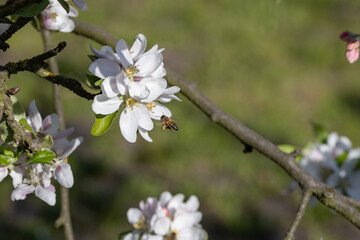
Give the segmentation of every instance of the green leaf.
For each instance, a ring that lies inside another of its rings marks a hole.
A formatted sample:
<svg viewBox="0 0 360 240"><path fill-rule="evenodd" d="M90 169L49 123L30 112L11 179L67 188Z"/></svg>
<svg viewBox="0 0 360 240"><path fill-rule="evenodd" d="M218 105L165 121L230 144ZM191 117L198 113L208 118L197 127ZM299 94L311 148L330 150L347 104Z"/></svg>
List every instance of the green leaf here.
<svg viewBox="0 0 360 240"><path fill-rule="evenodd" d="M20 119L19 122L20 124L25 126L25 129L33 133L34 133L33 130L27 121L23 118L24 119Z"/></svg>
<svg viewBox="0 0 360 240"><path fill-rule="evenodd" d="M15 120L18 122L22 119L24 119L26 118L26 114L24 109L22 105L18 99L14 96L10 96L11 102L12 100L13 107L13 111Z"/></svg>
<svg viewBox="0 0 360 240"><path fill-rule="evenodd" d="M282 151L286 153L291 153L295 151L296 149L296 147L291 145L284 144L282 145L278 145L278 148Z"/></svg>
<svg viewBox="0 0 360 240"><path fill-rule="evenodd" d="M3 141L8 142L12 141L13 139L13 132L11 128L9 126L6 121L2 121L0 124L0 137Z"/></svg>
<svg viewBox="0 0 360 240"><path fill-rule="evenodd" d="M96 86L100 86L101 84L104 80L105 79L101 79L97 81L93 84Z"/></svg>
<svg viewBox="0 0 360 240"><path fill-rule="evenodd" d="M317 142L324 143L326 143L327 138L329 134L329 133L325 128L323 125L313 122L310 124L312 124L313 130L317 140Z"/></svg>
<svg viewBox="0 0 360 240"><path fill-rule="evenodd" d="M91 134L95 136L99 136L103 134L109 129L112 124L112 123L118 112L119 111L117 111L113 113L108 115L104 115L96 114L96 119L91 131Z"/></svg>
<svg viewBox="0 0 360 240"><path fill-rule="evenodd" d="M60 3L67 13L71 12L70 11L70 7L68 3L64 0L58 0L59 4Z"/></svg>
<svg viewBox="0 0 360 240"><path fill-rule="evenodd" d="M345 152L336 158L336 162L338 163L338 166L341 166L342 164L346 159L348 155L348 152Z"/></svg>
<svg viewBox="0 0 360 240"><path fill-rule="evenodd" d="M93 75L87 74L85 74L81 72L73 72L69 74L68 75L68 76L84 84L91 89L95 90L99 90L100 88L100 83L98 86L97 83L98 81L103 79L101 79Z"/></svg>
<svg viewBox="0 0 360 240"><path fill-rule="evenodd" d="M27 159L27 161L29 164L42 163L50 163L55 157L56 156L55 153L50 150L45 150L47 149L43 150L42 150L35 153L31 158Z"/></svg>
<svg viewBox="0 0 360 240"><path fill-rule="evenodd" d="M12 151L8 150L6 150L5 149L0 152L0 164L3 165L8 165L13 163L17 161L19 159L14 155L16 154Z"/></svg>
<svg viewBox="0 0 360 240"><path fill-rule="evenodd" d="M130 230L128 231L123 232L118 235L118 239L121 240L129 233L133 231Z"/></svg>
<svg viewBox="0 0 360 240"><path fill-rule="evenodd" d="M44 148L51 148L54 144L53 139L51 135L46 135L42 140L41 147Z"/></svg>
<svg viewBox="0 0 360 240"><path fill-rule="evenodd" d="M98 59L99 58L94 55L88 55L88 56L92 62Z"/></svg>
<svg viewBox="0 0 360 240"><path fill-rule="evenodd" d="M45 10L48 5L49 5L49 1L47 0L43 0L39 3L34 3L26 6L22 8L16 12L17 15L23 17L31 17L35 16L40 13L44 10Z"/></svg>

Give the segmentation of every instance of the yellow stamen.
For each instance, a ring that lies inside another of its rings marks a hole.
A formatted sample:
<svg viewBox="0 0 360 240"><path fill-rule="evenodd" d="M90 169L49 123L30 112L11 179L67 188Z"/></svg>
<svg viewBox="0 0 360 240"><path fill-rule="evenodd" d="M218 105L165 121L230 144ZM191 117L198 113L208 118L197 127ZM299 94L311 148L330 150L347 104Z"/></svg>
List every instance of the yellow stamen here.
<svg viewBox="0 0 360 240"><path fill-rule="evenodd" d="M125 68L124 69L125 72L129 78L129 79L133 81L133 76L134 78L139 71L136 67L137 66L131 65L129 67Z"/></svg>
<svg viewBox="0 0 360 240"><path fill-rule="evenodd" d="M152 111L153 114L155 112L151 110L155 107L156 107L157 103L157 100L156 103L153 102L145 104L149 111Z"/></svg>
<svg viewBox="0 0 360 240"><path fill-rule="evenodd" d="M133 227L136 229L145 229L146 225L145 224L145 218L143 215L134 225L133 223Z"/></svg>
<svg viewBox="0 0 360 240"><path fill-rule="evenodd" d="M55 18L59 15L58 14L54 12L55 13L50 13L50 18L53 19L57 19Z"/></svg>
<svg viewBox="0 0 360 240"><path fill-rule="evenodd" d="M139 101L139 100L131 98L128 98L126 101L126 105L131 112L132 108L132 105L135 105L136 107L140 106Z"/></svg>

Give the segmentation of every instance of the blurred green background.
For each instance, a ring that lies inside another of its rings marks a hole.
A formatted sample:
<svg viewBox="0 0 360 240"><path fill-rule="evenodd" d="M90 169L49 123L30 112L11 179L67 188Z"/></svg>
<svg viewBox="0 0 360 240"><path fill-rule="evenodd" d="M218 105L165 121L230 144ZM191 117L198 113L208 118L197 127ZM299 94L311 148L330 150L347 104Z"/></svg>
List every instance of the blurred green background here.
<svg viewBox="0 0 360 240"><path fill-rule="evenodd" d="M323 124L327 129L349 137L355 147L360 146L360 98L359 63L349 64L344 57L345 45L339 38L341 32L347 30L359 32L360 2L353 0L199 0L195 1L153 0L86 0L89 10L80 13L79 19L99 25L119 38L125 39L130 46L137 33L147 35L149 47L157 43L166 49L163 53L165 66L195 83L201 91L219 106L248 126L278 144L290 144L301 147L313 139L311 120ZM183 96L178 94L183 101L168 103L180 131L161 131L159 125L150 133L154 143L147 143L140 136L136 144L129 144L122 137L116 120L110 131L101 137L94 137L89 134L94 120L90 101L82 99L64 89L63 96L67 125L76 127L76 136L84 136L84 142L70 159L76 183L70 190L73 225L77 239L117 239L118 233L131 229L126 217L127 208L138 206L138 202L150 196L159 196L165 189L175 194L181 192L188 197L193 194L199 196L203 218L202 223L212 240L254 239L269 240L282 239L295 215L300 196L297 192L285 196L281 193L287 189L291 179L282 169L258 153L242 154L243 145L229 133L213 123ZM31 194L25 201L12 202L10 198L12 187L9 176L0 185L0 239L27 239L32 240L63 239L63 231L52 227L59 213L59 190L56 207L51 207ZM323 240L360 239L360 232L343 218L318 203L309 207L296 235L296 240ZM88 73L89 59L89 44L94 42L74 34L54 33L53 44L65 39L69 45L58 58L62 75L77 71ZM22 89L17 96L26 107L34 98L44 117L52 112L51 84L28 73L19 73L8 82L9 87L18 86ZM31 57L43 51L40 35L29 24L10 40L11 48L5 53L0 52L0 64Z"/></svg>

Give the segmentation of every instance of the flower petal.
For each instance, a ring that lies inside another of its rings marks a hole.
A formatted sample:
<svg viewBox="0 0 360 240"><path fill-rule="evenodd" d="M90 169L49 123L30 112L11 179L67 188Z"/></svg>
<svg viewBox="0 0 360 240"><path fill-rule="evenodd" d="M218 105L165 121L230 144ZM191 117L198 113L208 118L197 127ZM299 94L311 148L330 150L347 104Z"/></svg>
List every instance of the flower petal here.
<svg viewBox="0 0 360 240"><path fill-rule="evenodd" d="M58 181L60 185L61 185L67 188L71 188L73 186L74 182L73 174L70 165L64 161L63 161L59 163L55 169L54 174L54 179Z"/></svg>
<svg viewBox="0 0 360 240"><path fill-rule="evenodd" d="M57 156L60 159L64 159L68 157L81 143L83 141L83 137L78 137L69 142L68 143L64 150Z"/></svg>
<svg viewBox="0 0 360 240"><path fill-rule="evenodd" d="M137 135L136 134L138 128L138 124L134 114L133 111L130 110L126 107L122 112L120 118L119 124L121 133L126 140L132 143L136 142Z"/></svg>
<svg viewBox="0 0 360 240"><path fill-rule="evenodd" d="M29 123L33 128L34 131L37 132L39 131L42 125L42 118L36 106L35 101L34 99L30 104L29 109L29 115L28 117L30 121Z"/></svg>
<svg viewBox="0 0 360 240"><path fill-rule="evenodd" d="M142 101L144 102L152 102L156 100L164 91L167 85L167 81L165 79L161 78L143 78L141 81L142 84L146 86L150 93L147 97L147 98Z"/></svg>
<svg viewBox="0 0 360 240"><path fill-rule="evenodd" d="M157 220L154 224L154 230L155 234L159 235L163 235L167 234L170 228L171 222L171 220L167 217L163 217L158 219Z"/></svg>
<svg viewBox="0 0 360 240"><path fill-rule="evenodd" d="M131 82L128 84L129 94L132 98L139 99L145 99L149 96L150 92L145 85L140 82Z"/></svg>
<svg viewBox="0 0 360 240"><path fill-rule="evenodd" d="M129 223L133 225L137 223L139 222L137 221L139 221L142 216L143 218L143 213L137 208L130 208L127 212L127 216Z"/></svg>
<svg viewBox="0 0 360 240"><path fill-rule="evenodd" d="M112 113L118 110L122 102L122 100L118 97L110 98L105 95L106 94L103 94L95 96L92 106L93 111L97 114L107 115Z"/></svg>
<svg viewBox="0 0 360 240"><path fill-rule="evenodd" d="M118 95L119 95L120 92L117 87L117 83L116 76L110 76L106 78L105 78L103 82L101 83L101 87L102 91L107 97L112 98Z"/></svg>
<svg viewBox="0 0 360 240"><path fill-rule="evenodd" d="M157 70L163 61L163 58L161 54L156 54L158 53L154 54L149 54L145 55L139 59L136 63L137 68L139 71L137 74L137 76L144 77L150 75L156 70Z"/></svg>
<svg viewBox="0 0 360 240"><path fill-rule="evenodd" d="M52 135L53 140L55 141L65 138L69 137L74 131L76 129L73 127L68 128L63 130L61 130Z"/></svg>
<svg viewBox="0 0 360 240"><path fill-rule="evenodd" d="M15 167L14 170L11 170L9 175L11 176L13 180L13 184L14 188L15 188L22 183L23 177L23 172L22 172L20 167Z"/></svg>
<svg viewBox="0 0 360 240"><path fill-rule="evenodd" d="M36 188L35 189L35 195L39 198L44 201L51 206L54 206L56 202L56 200L55 187L52 185L47 186L49 187L45 187L41 184L38 184Z"/></svg>
<svg viewBox="0 0 360 240"><path fill-rule="evenodd" d="M148 131L153 129L153 123L150 117L149 111L147 107L145 105L141 104L137 105L139 106L134 106L133 109L134 115L139 126L140 127Z"/></svg>
<svg viewBox="0 0 360 240"><path fill-rule="evenodd" d="M8 174L8 168L6 167L1 167L0 170L0 183Z"/></svg>
<svg viewBox="0 0 360 240"><path fill-rule="evenodd" d="M17 186L17 188L12 191L11 198L12 201L18 200L22 200L26 199L27 194L29 194L35 191L35 187L33 185L21 184Z"/></svg>
<svg viewBox="0 0 360 240"><path fill-rule="evenodd" d="M51 114L51 115L46 116L42 123L42 131L47 134L49 135L53 135L54 134L59 130L60 126L60 122L59 118L57 114Z"/></svg>
<svg viewBox="0 0 360 240"><path fill-rule="evenodd" d="M167 107L163 105L158 103L155 107L152 108L152 111L150 111L150 115L152 119L159 120L160 120L161 116L166 115L164 116L171 117L171 112Z"/></svg>
<svg viewBox="0 0 360 240"><path fill-rule="evenodd" d="M87 10L88 8L85 2L85 0L73 0L74 4L80 9L83 11Z"/></svg>
<svg viewBox="0 0 360 240"><path fill-rule="evenodd" d="M153 141L149 136L148 131L140 127L139 128L139 132L142 137L147 141L149 142L153 142Z"/></svg>
<svg viewBox="0 0 360 240"><path fill-rule="evenodd" d="M120 39L116 45L116 51L121 63L124 67L128 67L128 66L133 64L133 60L130 53L125 41L122 39Z"/></svg>
<svg viewBox="0 0 360 240"><path fill-rule="evenodd" d="M145 49L146 49L147 41L146 37L142 34L138 34L137 37L137 38L134 43L130 50L131 57L134 58L140 54L144 53Z"/></svg>
<svg viewBox="0 0 360 240"><path fill-rule="evenodd" d="M121 70L119 65L115 62L111 60L105 58L101 58L96 60L90 64L89 71L99 78L104 79L107 77L112 76L116 76Z"/></svg>

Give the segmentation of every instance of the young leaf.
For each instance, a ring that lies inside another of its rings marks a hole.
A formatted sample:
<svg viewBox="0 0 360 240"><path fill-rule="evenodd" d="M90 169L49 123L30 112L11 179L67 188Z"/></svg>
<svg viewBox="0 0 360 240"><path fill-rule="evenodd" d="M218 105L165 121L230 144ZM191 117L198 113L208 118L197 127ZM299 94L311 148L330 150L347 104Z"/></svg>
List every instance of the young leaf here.
<svg viewBox="0 0 360 240"><path fill-rule="evenodd" d="M35 16L40 13L44 10L45 10L48 5L49 5L49 1L47 0L43 0L39 3L33 3L22 8L16 12L17 15L23 17L31 17Z"/></svg>
<svg viewBox="0 0 360 240"><path fill-rule="evenodd" d="M34 133L33 130L27 121L23 118L24 119L20 119L19 122L20 124L25 126L25 129L33 133Z"/></svg>
<svg viewBox="0 0 360 240"><path fill-rule="evenodd" d="M341 166L342 164L346 159L348 155L348 152L345 152L336 158L336 162L338 163L338 166Z"/></svg>
<svg viewBox="0 0 360 240"><path fill-rule="evenodd" d="M59 4L60 3L67 13L71 12L70 11L70 7L68 3L64 0L58 0Z"/></svg>
<svg viewBox="0 0 360 240"><path fill-rule="evenodd" d="M8 142L12 141L13 139L13 132L11 128L9 126L6 121L2 121L0 124L0 137L3 141Z"/></svg>
<svg viewBox="0 0 360 240"><path fill-rule="evenodd" d="M42 150L35 153L31 158L27 159L27 161L29 164L42 163L48 163L52 161L55 157L56 156L55 153L50 150L45 150L47 149L43 150Z"/></svg>
<svg viewBox="0 0 360 240"><path fill-rule="evenodd" d="M96 114L96 119L91 131L91 134L95 136L99 136L103 134L109 129L112 124L112 123L118 112L119 111L117 111L113 113L108 115L104 115Z"/></svg>
<svg viewBox="0 0 360 240"><path fill-rule="evenodd" d="M93 61L94 61L98 59L99 58L94 55L88 55L88 56L92 62Z"/></svg>
<svg viewBox="0 0 360 240"><path fill-rule="evenodd" d="M9 150L2 150L0 153L0 164L3 165L8 165L13 163L17 161L18 158L15 155L15 153Z"/></svg>
<svg viewBox="0 0 360 240"><path fill-rule="evenodd" d="M100 85L95 84L101 79L93 75L87 74L85 74L81 72L73 72L69 74L68 75L68 76L74 79L75 79L79 82L83 83L84 84L91 89L95 90L99 90L100 89Z"/></svg>
<svg viewBox="0 0 360 240"><path fill-rule="evenodd" d="M118 235L118 239L121 240L129 233L133 231L130 230L128 231L122 232Z"/></svg>
<svg viewBox="0 0 360 240"><path fill-rule="evenodd" d="M296 147L291 145L284 144L282 145L278 145L278 148L282 151L286 153L291 153L295 151L296 149Z"/></svg>
<svg viewBox="0 0 360 240"><path fill-rule="evenodd" d="M22 119L25 119L26 117L25 111L22 105L18 99L14 96L10 96L11 102L12 100L13 107L13 111L15 120L18 122Z"/></svg>
<svg viewBox="0 0 360 240"><path fill-rule="evenodd" d="M54 144L54 143L53 139L51 135L46 135L43 139L41 145L42 148L51 148Z"/></svg>
<svg viewBox="0 0 360 240"><path fill-rule="evenodd" d="M328 132L323 125L313 122L312 121L312 125L314 133L318 142L323 143L325 143L327 138L329 134Z"/></svg>

